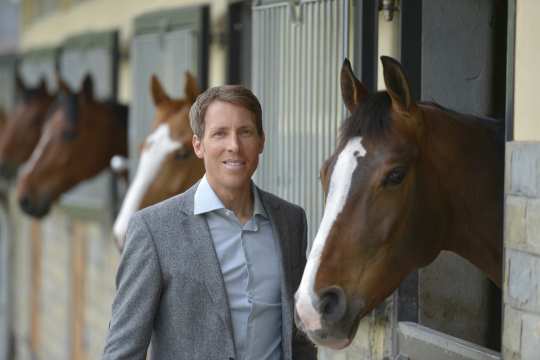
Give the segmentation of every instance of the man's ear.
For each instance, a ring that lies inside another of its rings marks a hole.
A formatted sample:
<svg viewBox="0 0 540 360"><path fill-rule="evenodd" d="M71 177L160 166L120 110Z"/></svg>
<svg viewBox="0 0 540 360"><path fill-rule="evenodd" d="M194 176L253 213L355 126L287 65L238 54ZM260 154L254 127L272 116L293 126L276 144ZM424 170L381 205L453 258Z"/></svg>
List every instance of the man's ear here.
<svg viewBox="0 0 540 360"><path fill-rule="evenodd" d="M194 134L192 140L192 141L194 152L198 158L203 159L204 155L203 152L202 143L198 136Z"/></svg>

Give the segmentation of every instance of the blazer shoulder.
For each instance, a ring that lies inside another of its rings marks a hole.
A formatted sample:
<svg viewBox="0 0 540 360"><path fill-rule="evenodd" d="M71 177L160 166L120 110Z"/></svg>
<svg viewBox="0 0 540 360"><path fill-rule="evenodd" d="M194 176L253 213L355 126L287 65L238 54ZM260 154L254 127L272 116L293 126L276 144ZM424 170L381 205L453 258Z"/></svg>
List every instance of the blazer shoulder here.
<svg viewBox="0 0 540 360"><path fill-rule="evenodd" d="M189 212L188 209L193 200L193 194L186 192L177 195L145 208L138 211L134 214L134 217L140 217L147 221L151 222L157 219L166 219L172 216L176 219L182 218Z"/></svg>

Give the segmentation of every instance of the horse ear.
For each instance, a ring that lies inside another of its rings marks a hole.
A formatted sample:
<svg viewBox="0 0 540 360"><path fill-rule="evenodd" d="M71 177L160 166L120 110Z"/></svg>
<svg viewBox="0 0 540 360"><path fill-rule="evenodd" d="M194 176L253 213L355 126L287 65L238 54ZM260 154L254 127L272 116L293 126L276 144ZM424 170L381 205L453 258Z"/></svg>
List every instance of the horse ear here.
<svg viewBox="0 0 540 360"><path fill-rule="evenodd" d="M342 98L346 106L351 113L364 101L368 94L368 91L362 83L357 79L352 70L351 65L347 57L342 65L340 78Z"/></svg>
<svg viewBox="0 0 540 360"><path fill-rule="evenodd" d="M153 99L155 105L159 105L161 103L165 101L170 101L169 97L163 88L159 80L155 74L153 74L151 78L151 92Z"/></svg>
<svg viewBox="0 0 540 360"><path fill-rule="evenodd" d="M185 87L184 92L187 99L190 103L194 103L196 99L200 92L195 78L190 72L186 71L185 74Z"/></svg>
<svg viewBox="0 0 540 360"><path fill-rule="evenodd" d="M392 107L399 112L411 112L414 104L408 80L400 63L391 57L386 56L382 56L381 60L383 67L383 75L387 91L392 100Z"/></svg>
<svg viewBox="0 0 540 360"><path fill-rule="evenodd" d="M94 89L93 82L92 78L90 74L86 74L83 80L80 93L81 93L86 100L89 100L93 99L94 93Z"/></svg>

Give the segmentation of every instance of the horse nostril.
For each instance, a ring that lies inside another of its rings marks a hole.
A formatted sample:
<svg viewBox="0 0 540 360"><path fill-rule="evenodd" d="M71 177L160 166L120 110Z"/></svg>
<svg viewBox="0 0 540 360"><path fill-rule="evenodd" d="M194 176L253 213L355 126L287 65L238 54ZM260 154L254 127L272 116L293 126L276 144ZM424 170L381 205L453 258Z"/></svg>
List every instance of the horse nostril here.
<svg viewBox="0 0 540 360"><path fill-rule="evenodd" d="M26 212L32 211L31 210L31 203L30 199L28 195L23 195L19 200L19 204L22 209Z"/></svg>
<svg viewBox="0 0 540 360"><path fill-rule="evenodd" d="M323 318L327 322L334 323L340 321L345 315L347 307L347 302L345 294L343 289L337 286L334 286L323 289L320 293L318 307L318 309Z"/></svg>

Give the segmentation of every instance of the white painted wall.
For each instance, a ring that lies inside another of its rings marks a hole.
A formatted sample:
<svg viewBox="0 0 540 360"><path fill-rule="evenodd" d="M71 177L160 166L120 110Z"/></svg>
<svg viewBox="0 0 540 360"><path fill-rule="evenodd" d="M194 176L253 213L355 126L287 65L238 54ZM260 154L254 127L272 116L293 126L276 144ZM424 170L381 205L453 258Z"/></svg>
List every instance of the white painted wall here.
<svg viewBox="0 0 540 360"><path fill-rule="evenodd" d="M540 1L534 0L516 0L516 28L515 51L515 82L514 115L514 136L515 140L520 141L540 140L540 112L538 109L539 94L538 89L540 82L540 21L538 21L538 14L540 14Z"/></svg>

